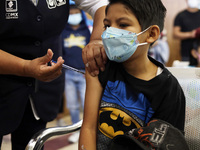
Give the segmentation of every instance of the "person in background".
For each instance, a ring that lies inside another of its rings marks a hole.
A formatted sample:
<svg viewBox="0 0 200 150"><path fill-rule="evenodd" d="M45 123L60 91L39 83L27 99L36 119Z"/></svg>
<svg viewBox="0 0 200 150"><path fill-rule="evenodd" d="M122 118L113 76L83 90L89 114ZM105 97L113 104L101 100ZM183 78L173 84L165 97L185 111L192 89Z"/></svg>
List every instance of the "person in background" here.
<svg viewBox="0 0 200 150"><path fill-rule="evenodd" d="M193 42L198 38L200 37L200 11L198 7L199 7L199 0L186 0L188 8L184 10L180 12L179 12L175 18L174 22L173 33L174 38L182 40L181 41L181 60L184 61L189 61L189 65L195 65L197 60L193 58L191 54L191 50L193 46Z"/></svg>
<svg viewBox="0 0 200 150"><path fill-rule="evenodd" d="M34 134L46 127L47 122L54 120L58 113L61 103L64 90L64 74L62 74L62 65L64 61L62 58L61 33L65 26L69 15L69 0L28 0L22 1L16 0L6 1L0 1L0 118L1 122L0 127L0 146L2 141L3 136L11 133L12 150L24 150L29 141ZM103 25L102 21L104 17L105 7L108 3L107 0L75 0L77 6L88 12L94 18L94 23L89 45L83 50L88 51L98 51L103 48L101 37ZM57 61L57 63L51 63L51 59Z"/></svg>
<svg viewBox="0 0 200 150"><path fill-rule="evenodd" d="M169 51L169 46L167 40L166 30L164 29L161 33L158 40L154 42L152 46L150 46L150 48L148 52L148 56L149 55L153 58L162 63L165 64L168 62L170 50Z"/></svg>
<svg viewBox="0 0 200 150"><path fill-rule="evenodd" d="M106 8L104 23L105 30L102 35L102 39L106 54L109 60L104 71L100 71L98 76L93 77L88 71L88 67L86 67L86 90L84 112L83 123L81 129L79 143L79 150L109 150L109 144L115 136L126 134L125 133L135 128L140 128L147 125L148 122L155 118L168 122L183 132L184 132L185 114L185 97L182 89L177 80L168 70L164 65L147 55L150 45L156 41L163 29L164 24L164 20L166 13L166 9L161 0L110 0L110 2Z"/></svg>
<svg viewBox="0 0 200 150"><path fill-rule="evenodd" d="M63 59L65 60L65 64L74 68L78 69L83 72L85 72L85 66L82 59L82 50L89 42L93 25L91 20L87 19L85 12L80 9L75 5L74 1L70 0L70 10L68 22L64 29L62 33ZM67 102L66 102L68 110L69 110L71 118L71 120L73 124L77 123L80 119L80 112L81 108L84 109L84 105L85 93L86 86L85 75L75 71L66 69L65 72L65 93ZM79 136L79 131L77 131L70 136L68 140L73 143L78 142Z"/></svg>

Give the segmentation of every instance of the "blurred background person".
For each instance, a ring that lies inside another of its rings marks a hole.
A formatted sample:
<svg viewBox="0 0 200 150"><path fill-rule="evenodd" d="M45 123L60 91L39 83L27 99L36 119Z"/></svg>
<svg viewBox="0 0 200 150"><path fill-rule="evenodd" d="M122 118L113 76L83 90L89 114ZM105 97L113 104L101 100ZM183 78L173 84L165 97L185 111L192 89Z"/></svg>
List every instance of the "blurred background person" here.
<svg viewBox="0 0 200 150"><path fill-rule="evenodd" d="M197 62L197 60L191 56L191 50L193 46L193 42L194 42L196 38L199 38L200 32L200 11L198 7L199 7L199 0L186 0L188 6L187 9L186 9L182 11L177 14L174 21L173 36L176 38L181 40L181 60L184 61L189 61L189 65L195 65Z"/></svg>
<svg viewBox="0 0 200 150"><path fill-rule="evenodd" d="M62 33L63 51L63 59L65 60L65 64L85 72L85 66L82 59L82 50L89 42L92 29L92 21L88 19L86 15L83 11L76 7L74 2L70 0L70 13L67 25L65 27ZM66 102L68 110L69 110L71 118L72 124L77 123L80 119L80 110L84 108L84 104L85 94L86 84L85 77L83 74L70 70L65 69L65 93L67 102ZM79 136L79 131L74 133L70 136L68 140L73 143L78 142ZM82 107L79 106L81 105Z"/></svg>
<svg viewBox="0 0 200 150"><path fill-rule="evenodd" d="M169 46L167 40L167 32L165 28L161 33L159 38L150 48L148 52L148 56L149 55L153 58L162 63L165 64L168 62L169 58L170 51Z"/></svg>

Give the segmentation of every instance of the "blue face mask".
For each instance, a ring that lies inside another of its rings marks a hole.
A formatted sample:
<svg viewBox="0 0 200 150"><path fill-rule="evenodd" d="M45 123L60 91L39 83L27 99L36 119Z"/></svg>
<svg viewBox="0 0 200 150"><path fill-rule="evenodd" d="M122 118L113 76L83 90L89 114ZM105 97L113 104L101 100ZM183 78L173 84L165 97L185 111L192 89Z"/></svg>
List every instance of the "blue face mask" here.
<svg viewBox="0 0 200 150"><path fill-rule="evenodd" d="M143 33L149 29L150 27L139 33L138 34L125 30L112 27L108 27L103 33L101 37L104 45L105 51L110 61L123 62L127 60L133 55L137 48L139 46L143 45L148 44L147 42L143 43L139 43L138 39L137 41L137 36Z"/></svg>
<svg viewBox="0 0 200 150"><path fill-rule="evenodd" d="M80 24L80 23L82 20L82 14L80 13L76 13L78 14L70 14L68 19L68 23L71 25L76 25Z"/></svg>

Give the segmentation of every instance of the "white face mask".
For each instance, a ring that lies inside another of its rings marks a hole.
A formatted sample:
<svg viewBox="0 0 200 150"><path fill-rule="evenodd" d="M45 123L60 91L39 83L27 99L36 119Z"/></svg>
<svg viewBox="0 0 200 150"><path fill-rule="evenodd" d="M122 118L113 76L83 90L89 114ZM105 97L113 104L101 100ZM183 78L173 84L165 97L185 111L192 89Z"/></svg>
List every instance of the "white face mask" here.
<svg viewBox="0 0 200 150"><path fill-rule="evenodd" d="M78 14L70 14L68 19L68 23L71 25L76 25L80 24L80 23L82 20L82 14L80 13L76 13Z"/></svg>
<svg viewBox="0 0 200 150"><path fill-rule="evenodd" d="M187 2L189 7L192 8L198 8L200 3L200 1L198 0L188 0L188 2Z"/></svg>

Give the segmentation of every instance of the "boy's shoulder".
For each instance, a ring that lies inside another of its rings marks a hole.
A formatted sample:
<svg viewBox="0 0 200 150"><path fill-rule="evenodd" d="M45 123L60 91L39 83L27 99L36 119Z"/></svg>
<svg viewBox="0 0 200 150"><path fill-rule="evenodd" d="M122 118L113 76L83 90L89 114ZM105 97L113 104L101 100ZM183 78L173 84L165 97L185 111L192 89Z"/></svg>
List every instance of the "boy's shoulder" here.
<svg viewBox="0 0 200 150"><path fill-rule="evenodd" d="M103 87L104 87L108 80L112 81L119 80L123 80L122 65L123 64L112 61L108 60L108 61L105 66L105 70L104 71L100 71L99 75L98 75L100 83L101 83Z"/></svg>
<svg viewBox="0 0 200 150"><path fill-rule="evenodd" d="M165 80L171 76L171 74L163 64L154 59L150 57L149 56L150 61L160 68L161 68L162 72L160 76L157 78L148 82L141 80L132 76L125 71L123 67L122 63L117 63L112 61L108 61L105 68L105 71L99 73L99 81L104 85L106 84L108 80L111 81L115 82L116 80L128 82L132 82L136 83L140 85L141 83L143 86L144 82L146 84L152 84L152 82L157 83L159 79L159 82Z"/></svg>

